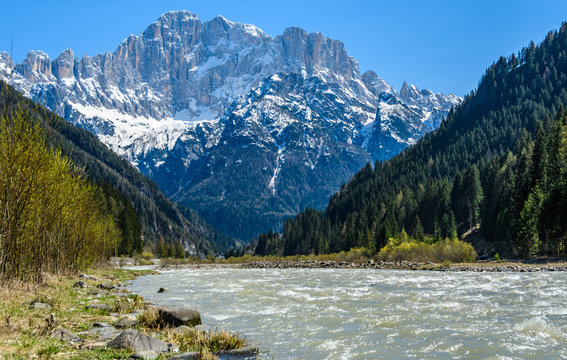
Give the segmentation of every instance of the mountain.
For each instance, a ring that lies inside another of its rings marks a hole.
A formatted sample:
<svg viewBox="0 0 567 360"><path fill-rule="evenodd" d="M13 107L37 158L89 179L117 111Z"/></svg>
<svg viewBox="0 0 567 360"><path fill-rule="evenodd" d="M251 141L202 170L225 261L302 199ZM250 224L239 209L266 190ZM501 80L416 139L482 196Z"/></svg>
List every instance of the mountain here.
<svg viewBox="0 0 567 360"><path fill-rule="evenodd" d="M349 56L341 42L297 28L289 28L274 38L252 25L232 22L220 16L202 23L196 15L186 11L164 13L140 35L127 37L114 52L79 58L69 48L53 61L42 51L30 52L22 63L15 65L6 53L0 53L0 75L25 95L39 102L71 122L85 128L155 181L166 194L178 202L196 210L214 225L234 236L248 240L259 231L280 227L284 219L308 206L322 208L342 183L367 162L388 159L438 126L451 107L463 100L453 94L446 96L405 84L399 93L372 70L360 75L357 61Z"/></svg>
<svg viewBox="0 0 567 360"><path fill-rule="evenodd" d="M191 220L184 216L177 206L160 191L155 183L142 174L128 162L112 151L92 134L71 124L52 112L24 97L12 87L0 80L0 108L4 109L17 108L29 115L45 128L50 143L61 150L75 165L82 169L89 180L93 183L111 187L127 198L136 210L141 224L144 240L147 244L156 241L159 235L167 242L174 243L181 241L188 252L194 255L212 253L214 249L218 251L234 244L233 240L218 232L193 213L184 208L183 210Z"/></svg>
<svg viewBox="0 0 567 360"><path fill-rule="evenodd" d="M507 256L561 255L566 253L567 223L567 165L565 161L567 137L567 114L562 109L567 103L567 29L565 22L559 31L550 32L542 43L537 46L533 43L507 58L502 57L488 68L477 88L449 113L438 129L428 134L414 145L389 160L361 170L333 196L324 212L307 209L285 224L280 251L288 254L347 250L351 248L364 246L377 251L386 246L390 238L401 238L400 233L422 239L425 232L435 240L453 236L453 232L472 234L479 253L490 255L497 251ZM415 93L411 86L405 86L399 95L403 98Z"/></svg>

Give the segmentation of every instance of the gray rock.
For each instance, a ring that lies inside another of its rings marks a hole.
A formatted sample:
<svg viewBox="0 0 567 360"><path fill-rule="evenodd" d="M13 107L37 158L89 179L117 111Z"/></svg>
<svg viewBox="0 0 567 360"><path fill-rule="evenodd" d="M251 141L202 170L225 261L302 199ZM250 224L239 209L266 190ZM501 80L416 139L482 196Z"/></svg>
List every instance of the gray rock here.
<svg viewBox="0 0 567 360"><path fill-rule="evenodd" d="M197 360L199 355L199 353L197 352L185 352L187 353L182 353L171 357L168 359L183 360Z"/></svg>
<svg viewBox="0 0 567 360"><path fill-rule="evenodd" d="M104 290L112 290L116 288L117 286L115 284L109 283L102 283L97 285L97 288Z"/></svg>
<svg viewBox="0 0 567 360"><path fill-rule="evenodd" d="M216 354L221 360L248 360L257 359L259 351L258 347L250 346L226 351L222 351Z"/></svg>
<svg viewBox="0 0 567 360"><path fill-rule="evenodd" d="M87 332L94 335L96 335L101 340L109 340L114 338L120 334L122 330L119 330L111 326L106 326L108 327L94 327Z"/></svg>
<svg viewBox="0 0 567 360"><path fill-rule="evenodd" d="M79 343L83 341L82 338L77 335L71 331L65 328L57 328L52 332L51 337L58 340L70 342Z"/></svg>
<svg viewBox="0 0 567 360"><path fill-rule="evenodd" d="M133 354L128 358L131 359L136 359L151 360L156 359L159 355L158 353L152 350L148 350L150 351L140 351Z"/></svg>
<svg viewBox="0 0 567 360"><path fill-rule="evenodd" d="M158 309L158 322L164 325L173 326L178 326L183 325L192 326L201 325L201 320L200 313L196 310L188 308L181 308L165 307Z"/></svg>
<svg viewBox="0 0 567 360"><path fill-rule="evenodd" d="M225 351L218 352L216 355L222 360L250 360L257 359L259 351L259 348L253 346L243 347L243 348ZM197 352L186 352L171 357L168 359L183 360L194 360L198 359L199 353Z"/></svg>
<svg viewBox="0 0 567 360"><path fill-rule="evenodd" d="M38 301L33 301L29 306L30 309L50 309L52 306L50 304Z"/></svg>
<svg viewBox="0 0 567 360"><path fill-rule="evenodd" d="M111 309L109 305L108 304L98 303L91 303L86 305L86 307L89 309L94 309L109 310Z"/></svg>
<svg viewBox="0 0 567 360"><path fill-rule="evenodd" d="M138 321L136 317L134 316L128 315L123 317L117 322L115 326L118 328L122 328L120 329L134 327L138 325Z"/></svg>
<svg viewBox="0 0 567 360"><path fill-rule="evenodd" d="M94 276L85 274L81 274L80 276L79 274L79 278L86 280L96 280L96 278Z"/></svg>
<svg viewBox="0 0 567 360"><path fill-rule="evenodd" d="M143 334L136 330L130 329L124 331L106 345L109 348L125 348L136 352L152 350L159 353L170 352L175 352L179 351L178 345L171 343L167 343L161 340Z"/></svg>
<svg viewBox="0 0 567 360"><path fill-rule="evenodd" d="M183 335L190 333L192 330L192 328L188 326L185 325L181 325L177 327L173 330L176 333Z"/></svg>
<svg viewBox="0 0 567 360"><path fill-rule="evenodd" d="M113 328L113 326L107 323L101 322L95 322L93 325L93 327L98 328L106 328L108 327Z"/></svg>
<svg viewBox="0 0 567 360"><path fill-rule="evenodd" d="M88 294L91 295L99 295L101 292L99 290L92 288L88 290Z"/></svg>
<svg viewBox="0 0 567 360"><path fill-rule="evenodd" d="M83 280L80 280L76 282L73 284L74 289L75 288L85 288L87 287L87 283Z"/></svg>

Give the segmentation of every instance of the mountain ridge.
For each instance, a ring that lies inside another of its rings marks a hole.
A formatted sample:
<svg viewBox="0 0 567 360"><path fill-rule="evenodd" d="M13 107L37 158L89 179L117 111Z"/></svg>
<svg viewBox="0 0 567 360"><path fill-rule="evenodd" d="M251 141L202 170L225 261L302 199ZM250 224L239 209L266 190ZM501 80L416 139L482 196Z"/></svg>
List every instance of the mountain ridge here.
<svg viewBox="0 0 567 360"><path fill-rule="evenodd" d="M357 61L347 53L342 42L292 27L275 37L269 36L253 25L236 23L219 16L204 22L187 10L164 13L138 36L132 35L120 43L114 52L78 59L70 48L52 61L43 52L31 52L21 64L14 65L6 53L0 53L0 75L29 97L38 101L70 121L94 133L106 144L157 182L165 193L181 203L195 209L209 221L241 239L248 240L258 232L281 226L284 219L308 206L322 208L341 184L368 161L385 160L396 154L439 124L450 108L463 100L454 95L445 96L411 86L399 93L371 70L360 75ZM253 134L256 130L268 135L263 139L273 144L247 164L249 176L235 186L231 185L233 169L211 168L213 154L234 151L234 161L242 160L244 150L255 145L256 138L241 137L237 142L228 134ZM326 182L328 175L313 166L316 155L324 148L353 148L353 153L338 163L338 177ZM263 90L274 93L261 96L265 109L254 111L265 117L263 123L243 118L255 112L246 113L244 102L252 102ZM257 190L247 195L266 200L259 208L253 203L241 207L236 199L242 199L247 186ZM277 180L285 176L290 189L298 189L293 196L281 197L277 190ZM255 215L245 220L251 225L234 226L230 220L248 211ZM288 80L293 76L298 86L286 86L282 93L273 75ZM297 157L293 171L280 168L278 164L285 158ZM208 203L211 199L232 200L221 205L225 210L220 214ZM309 178L324 185L320 194L302 190L309 189ZM294 136L286 140L300 147L282 147L277 135L282 133ZM274 181L266 181L257 169L264 169ZM206 180L221 173L224 183ZM323 145L314 138L314 133L328 140ZM238 117L241 131L231 131ZM264 214L277 213L272 220L263 219ZM281 127L276 132L271 124L280 121ZM293 179L296 174L303 174L300 182ZM314 124L310 117L324 120ZM317 93L324 105L318 104ZM275 114L269 109L280 109ZM236 205L238 211L229 210Z"/></svg>

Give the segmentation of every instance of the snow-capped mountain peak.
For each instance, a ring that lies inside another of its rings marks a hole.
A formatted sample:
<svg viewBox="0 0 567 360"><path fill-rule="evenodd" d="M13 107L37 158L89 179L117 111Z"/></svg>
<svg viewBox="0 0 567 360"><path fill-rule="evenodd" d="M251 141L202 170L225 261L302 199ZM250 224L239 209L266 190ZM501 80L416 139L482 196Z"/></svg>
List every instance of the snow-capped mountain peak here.
<svg viewBox="0 0 567 360"><path fill-rule="evenodd" d="M30 52L21 64L14 65L7 53L0 53L0 78L10 82L27 96L40 102L72 122L93 132L104 142L156 181L167 194L199 211L205 218L228 233L247 240L257 232L279 227L285 218L308 206L323 207L332 193L346 180L368 161L383 160L394 155L437 126L450 108L462 101L458 96L437 94L405 83L399 93L373 71L360 74L357 60L348 55L342 42L295 27L287 28L281 35L271 37L255 26L231 21L221 16L202 22L197 15L187 11L171 11L162 15L139 35L133 35L122 41L114 52L79 58L69 48L53 60L41 51Z"/></svg>

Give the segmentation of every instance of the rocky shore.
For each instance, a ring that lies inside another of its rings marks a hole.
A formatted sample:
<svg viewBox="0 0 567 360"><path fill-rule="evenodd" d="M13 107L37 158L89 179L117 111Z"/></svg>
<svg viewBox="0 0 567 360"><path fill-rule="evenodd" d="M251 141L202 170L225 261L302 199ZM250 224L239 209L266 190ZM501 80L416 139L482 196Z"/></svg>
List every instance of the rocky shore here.
<svg viewBox="0 0 567 360"><path fill-rule="evenodd" d="M563 262L536 263L518 262L481 262L462 264L437 264L430 262L425 263L400 261L398 262L389 262L369 260L365 262L345 262L314 260L286 260L284 261L255 261L240 263L223 263L225 262L205 263L169 264L160 266L160 270L190 269L207 268L232 268L255 269L286 269L290 268L309 269L327 268L334 269L387 269L410 270L441 271L474 272L527 272L550 271L567 271L567 263Z"/></svg>
<svg viewBox="0 0 567 360"><path fill-rule="evenodd" d="M168 358L177 359L256 359L259 351L258 347L250 345L246 339L223 330L201 328L201 313L188 307L168 307L158 306L146 301L140 296L130 293L123 283L144 274L128 270L110 269L97 271L97 274L82 274L78 278L71 276L52 277L42 285L28 289L21 287L0 288L0 314L4 320L0 325L0 339L4 356L22 358L52 357L74 359L164 359ZM26 346L21 345L25 339Z"/></svg>

